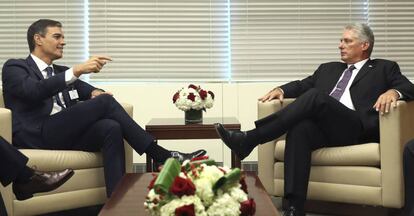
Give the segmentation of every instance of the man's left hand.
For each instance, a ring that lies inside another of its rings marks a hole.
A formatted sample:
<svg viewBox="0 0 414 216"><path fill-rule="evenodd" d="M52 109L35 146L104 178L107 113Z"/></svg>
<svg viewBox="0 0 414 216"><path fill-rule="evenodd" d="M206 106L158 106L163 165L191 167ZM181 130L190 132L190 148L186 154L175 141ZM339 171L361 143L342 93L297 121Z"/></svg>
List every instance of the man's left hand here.
<svg viewBox="0 0 414 216"><path fill-rule="evenodd" d="M391 89L380 95L373 107L374 108L382 115L387 114L392 106L394 109L397 105L397 101L399 98L400 97L397 91L393 89Z"/></svg>
<svg viewBox="0 0 414 216"><path fill-rule="evenodd" d="M91 94L91 99L95 98L95 97L100 95L103 94L107 94L112 96L114 95L110 92L103 91L99 89L96 89L92 91Z"/></svg>

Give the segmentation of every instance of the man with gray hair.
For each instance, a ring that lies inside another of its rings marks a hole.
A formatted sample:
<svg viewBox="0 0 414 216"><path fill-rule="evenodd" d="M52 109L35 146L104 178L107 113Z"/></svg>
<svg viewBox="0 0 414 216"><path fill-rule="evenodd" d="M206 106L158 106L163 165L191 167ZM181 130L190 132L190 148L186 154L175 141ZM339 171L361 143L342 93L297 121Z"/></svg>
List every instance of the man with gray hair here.
<svg viewBox="0 0 414 216"><path fill-rule="evenodd" d="M313 74L302 80L294 81L273 89L258 100L263 102L276 99L282 102L284 98L297 98L294 102L277 112L255 122L256 128L246 132L226 130L221 124L216 124L216 130L225 144L243 159L258 145L273 140L286 133L284 181L284 197L289 201L289 208L284 215L289 216L305 215L304 204L306 199L311 162L311 154L313 150L325 147L343 146L371 142L379 142L379 113L383 115L387 114L391 108L396 106L396 101L400 99L411 101L414 97L414 86L406 77L401 74L398 64L392 61L381 59L370 59L374 43L374 36L372 30L366 24L354 24L345 26L338 48L339 48L342 62L332 62L321 64Z"/></svg>

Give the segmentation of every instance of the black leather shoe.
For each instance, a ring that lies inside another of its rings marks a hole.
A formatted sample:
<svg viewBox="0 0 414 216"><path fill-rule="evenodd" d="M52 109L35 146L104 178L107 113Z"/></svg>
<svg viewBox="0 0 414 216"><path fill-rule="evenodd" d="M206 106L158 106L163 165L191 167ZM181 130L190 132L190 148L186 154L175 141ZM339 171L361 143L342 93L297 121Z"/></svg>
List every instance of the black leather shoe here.
<svg viewBox="0 0 414 216"><path fill-rule="evenodd" d="M15 195L18 200L23 200L28 199L32 197L34 193L45 192L52 191L60 186L73 176L74 172L72 169L66 169L59 172L45 172L35 171L34 175L30 178L28 182L24 183L13 183L13 191Z"/></svg>
<svg viewBox="0 0 414 216"><path fill-rule="evenodd" d="M221 138L224 143L234 152L239 156L240 160L242 160L249 155L252 149L250 150L246 149L246 147L242 145L246 139L247 134L245 132L225 129L222 124L218 123L217 123L215 124L214 124L216 131Z"/></svg>
<svg viewBox="0 0 414 216"><path fill-rule="evenodd" d="M283 216L305 216L305 213L302 211L297 210L295 207L291 206L290 206L288 210L286 210L283 214Z"/></svg>
<svg viewBox="0 0 414 216"><path fill-rule="evenodd" d="M176 151L171 151L171 157L175 158L176 159L181 163L186 160L190 160L197 157L204 156L206 153L206 151L202 149L200 150L198 150L191 153L183 153Z"/></svg>

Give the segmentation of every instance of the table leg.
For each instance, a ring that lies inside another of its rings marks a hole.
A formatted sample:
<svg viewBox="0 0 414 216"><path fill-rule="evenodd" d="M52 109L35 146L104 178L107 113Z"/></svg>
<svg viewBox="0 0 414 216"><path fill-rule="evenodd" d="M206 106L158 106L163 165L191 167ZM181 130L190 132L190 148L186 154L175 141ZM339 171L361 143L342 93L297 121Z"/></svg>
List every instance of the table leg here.
<svg viewBox="0 0 414 216"><path fill-rule="evenodd" d="M148 172L152 172L152 165L153 167L152 163L152 159L147 153L146 156L146 171Z"/></svg>
<svg viewBox="0 0 414 216"><path fill-rule="evenodd" d="M241 162L239 158L236 153L235 154L232 150L231 155L231 167L234 168L241 168Z"/></svg>

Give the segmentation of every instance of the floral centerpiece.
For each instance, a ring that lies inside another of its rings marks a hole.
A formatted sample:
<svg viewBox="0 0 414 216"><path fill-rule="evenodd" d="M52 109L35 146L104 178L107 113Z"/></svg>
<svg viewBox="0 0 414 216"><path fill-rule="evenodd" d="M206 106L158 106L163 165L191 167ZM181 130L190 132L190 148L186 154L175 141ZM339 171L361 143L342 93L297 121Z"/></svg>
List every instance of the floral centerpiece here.
<svg viewBox="0 0 414 216"><path fill-rule="evenodd" d="M213 92L205 90L200 87L193 84L191 84L186 88L182 88L175 93L173 97L173 102L176 106L178 108L183 111L187 111L192 109L195 110L205 110L212 107L213 106L214 98L215 97Z"/></svg>
<svg viewBox="0 0 414 216"><path fill-rule="evenodd" d="M146 210L153 216L196 216L211 216L215 215L219 216L243 216L254 215L255 211L255 201L247 196L247 187L243 176L241 172L238 168L232 170L226 167L218 167L213 160L203 157L202 160L185 161L181 166L177 160L171 158L167 160L159 174L155 175L149 186L149 191L144 204Z"/></svg>
<svg viewBox="0 0 414 216"><path fill-rule="evenodd" d="M200 87L193 84L191 84L186 88L182 88L175 93L173 97L173 102L179 110L185 111L186 122L202 122L202 112L200 111L205 111L213 106L215 96L213 92L205 90Z"/></svg>

